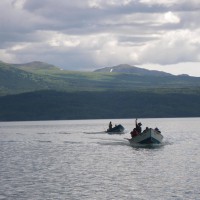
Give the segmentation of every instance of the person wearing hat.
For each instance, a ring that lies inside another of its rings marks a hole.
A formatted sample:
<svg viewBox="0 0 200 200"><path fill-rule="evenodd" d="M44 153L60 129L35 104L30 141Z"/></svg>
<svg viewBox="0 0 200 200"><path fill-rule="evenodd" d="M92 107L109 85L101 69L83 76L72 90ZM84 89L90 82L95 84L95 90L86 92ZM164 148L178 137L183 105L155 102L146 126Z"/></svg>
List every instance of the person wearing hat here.
<svg viewBox="0 0 200 200"><path fill-rule="evenodd" d="M142 131L141 125L142 126L141 122L137 123L137 119L136 117L135 123L136 127L136 131L139 133L143 132Z"/></svg>

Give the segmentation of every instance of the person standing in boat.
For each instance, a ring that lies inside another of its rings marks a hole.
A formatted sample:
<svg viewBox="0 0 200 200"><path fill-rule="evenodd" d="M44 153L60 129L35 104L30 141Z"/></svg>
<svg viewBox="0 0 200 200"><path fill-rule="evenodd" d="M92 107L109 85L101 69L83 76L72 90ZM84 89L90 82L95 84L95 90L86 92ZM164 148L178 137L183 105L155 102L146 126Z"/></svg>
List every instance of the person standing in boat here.
<svg viewBox="0 0 200 200"><path fill-rule="evenodd" d="M112 122L110 120L109 126L109 130L113 129L112 128Z"/></svg>
<svg viewBox="0 0 200 200"><path fill-rule="evenodd" d="M130 132L132 138L133 138L142 132L142 130L141 126L142 126L141 122L137 123L137 119L136 117L135 124L135 129L134 127L133 131Z"/></svg>
<svg viewBox="0 0 200 200"><path fill-rule="evenodd" d="M141 133L142 131L142 127L140 126L142 126L141 122L137 123L137 119L136 117L135 124L136 128L135 128L138 133Z"/></svg>

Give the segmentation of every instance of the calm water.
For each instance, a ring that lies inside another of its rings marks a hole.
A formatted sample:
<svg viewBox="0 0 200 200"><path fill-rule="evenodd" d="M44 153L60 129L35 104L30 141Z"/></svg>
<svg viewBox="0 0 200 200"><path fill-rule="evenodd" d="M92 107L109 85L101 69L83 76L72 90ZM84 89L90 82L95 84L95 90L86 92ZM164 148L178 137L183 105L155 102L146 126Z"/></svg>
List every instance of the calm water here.
<svg viewBox="0 0 200 200"><path fill-rule="evenodd" d="M110 135L100 132L106 130L109 120L43 121L45 122L0 122L0 199L12 200L21 199L31 200L62 199L78 200L99 199L105 200L109 199L132 200L169 200L174 199L179 200L196 200L200 198L200 118L182 118L180 119L141 119L143 127L157 127L161 130L164 137L163 144L155 147L132 147L125 138L130 138L129 132L134 126L134 119L120 120L112 120L113 124L121 123L127 129L127 133L123 135Z"/></svg>

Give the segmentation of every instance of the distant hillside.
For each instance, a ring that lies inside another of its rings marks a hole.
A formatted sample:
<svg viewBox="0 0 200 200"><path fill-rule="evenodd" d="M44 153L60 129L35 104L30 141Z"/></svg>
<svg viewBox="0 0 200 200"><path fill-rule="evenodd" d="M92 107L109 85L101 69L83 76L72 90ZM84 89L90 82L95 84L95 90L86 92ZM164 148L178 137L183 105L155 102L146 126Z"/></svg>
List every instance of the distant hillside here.
<svg viewBox="0 0 200 200"><path fill-rule="evenodd" d="M27 71L35 72L40 71L48 71L59 70L61 69L53 65L46 63L38 61L33 61L33 62L21 64L9 64L13 67L17 67L15 68L21 69Z"/></svg>
<svg viewBox="0 0 200 200"><path fill-rule="evenodd" d="M0 95L14 94L17 93L32 91L35 91L39 89L48 89L50 85L45 81L43 77L14 67L11 65L4 63L0 62Z"/></svg>
<svg viewBox="0 0 200 200"><path fill-rule="evenodd" d="M119 65L111 67L107 67L96 70L93 72L109 72L126 73L131 73L136 75L145 76L172 76L172 74L160 71L153 70L149 70L140 68L133 66L131 66L126 64L123 64Z"/></svg>
<svg viewBox="0 0 200 200"><path fill-rule="evenodd" d="M144 75L150 71L148 70L144 70L145 73L137 73L114 73L106 72L102 73L90 72L82 72L62 70L54 66L43 63L37 62L21 65L10 64L6 63L0 62L0 95L15 94L34 91L50 89L50 90L54 90L70 92L89 91L144 91L151 90L149 91L167 92L172 90L181 92L185 93L192 92L198 92L200 89L200 78L196 77L184 76L179 76L167 75L164 73L166 75ZM133 67L127 67L131 69ZM141 70L137 68L139 71Z"/></svg>
<svg viewBox="0 0 200 200"><path fill-rule="evenodd" d="M44 63L38 62L34 62L26 64L11 64L0 62L0 120L4 121L17 120L36 120L71 119L86 119L109 118L153 117L200 117L200 109L199 105L200 99L200 77L176 76L162 72L146 70L130 66L122 65L111 68L105 68L105 71L101 73L93 72L82 72L62 70L54 66ZM115 71L119 69L118 73L110 73L110 71Z"/></svg>
<svg viewBox="0 0 200 200"><path fill-rule="evenodd" d="M138 92L132 91L120 92L116 91L114 92L110 91L104 92L74 92L70 93L68 92L46 91L40 91L36 92L26 93L15 95L11 95L0 97L0 121L13 121L36 120L56 120L79 119L92 119L137 118L174 117L200 117L200 108L199 104L200 100L200 94L182 94L170 93L162 94L151 92Z"/></svg>

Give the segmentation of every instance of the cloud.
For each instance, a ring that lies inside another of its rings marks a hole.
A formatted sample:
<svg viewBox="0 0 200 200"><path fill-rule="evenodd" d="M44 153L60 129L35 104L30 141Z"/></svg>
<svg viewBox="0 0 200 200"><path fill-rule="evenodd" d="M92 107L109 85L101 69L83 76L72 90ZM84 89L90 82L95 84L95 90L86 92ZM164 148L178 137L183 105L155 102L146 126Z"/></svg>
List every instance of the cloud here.
<svg viewBox="0 0 200 200"><path fill-rule="evenodd" d="M182 62L195 61L193 62L199 61L199 57L198 54L200 49L198 44L200 44L199 39L200 39L198 33L199 31L195 33L193 33L187 30L182 30L184 31L178 30L180 31L173 31L163 34L162 39L158 41L147 44L143 49L143 50L140 55L141 55L140 60L147 63L149 62L153 63L166 64L172 64Z"/></svg>
<svg viewBox="0 0 200 200"><path fill-rule="evenodd" d="M200 31L199 27L200 5L198 0L183 1L175 0L113 0L109 1L103 0L77 0L75 1L63 0L0 0L0 7L1 17L0 22L1 26L0 33L0 60L8 62L28 62L34 60L39 60L55 64L67 69L93 69L98 67L123 63L142 65L148 63L159 65L175 64L185 62L200 62L199 35Z"/></svg>

